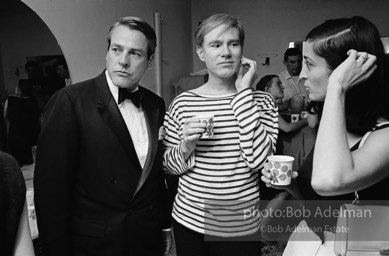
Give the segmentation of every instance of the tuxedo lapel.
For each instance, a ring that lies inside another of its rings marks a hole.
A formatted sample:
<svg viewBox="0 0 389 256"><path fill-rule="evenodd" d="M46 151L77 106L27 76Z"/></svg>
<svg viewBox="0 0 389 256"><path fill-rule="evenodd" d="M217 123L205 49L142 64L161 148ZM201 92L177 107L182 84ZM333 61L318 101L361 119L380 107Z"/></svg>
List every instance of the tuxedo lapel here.
<svg viewBox="0 0 389 256"><path fill-rule="evenodd" d="M155 158L156 153L158 148L158 135L159 131L158 122L160 113L158 108L154 108L153 104L149 104L152 102L147 102L147 96L146 98L142 87L139 87L139 89L142 93L141 96L142 103L142 107L144 112L148 135L149 143L147 156L143 170L136 190L134 196L140 189L145 182L148 176L149 176L154 164Z"/></svg>
<svg viewBox="0 0 389 256"><path fill-rule="evenodd" d="M102 117L105 122L109 126L116 136L119 142L123 148L128 154L134 164L135 163L141 170L141 168L130 134L124 120L116 103L109 89L108 84L106 80L105 72L104 72L95 79L95 83L97 94L97 106Z"/></svg>

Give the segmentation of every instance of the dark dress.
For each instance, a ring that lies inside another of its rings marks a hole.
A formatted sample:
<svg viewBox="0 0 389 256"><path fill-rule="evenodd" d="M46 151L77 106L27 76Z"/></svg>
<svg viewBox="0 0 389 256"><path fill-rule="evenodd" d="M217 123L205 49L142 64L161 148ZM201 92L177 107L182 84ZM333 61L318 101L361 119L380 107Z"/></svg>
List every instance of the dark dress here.
<svg viewBox="0 0 389 256"><path fill-rule="evenodd" d="M309 211L310 216L305 219L308 225L313 231L317 230L322 231L326 230L328 231L335 230L337 219L335 210L338 210L343 203L351 203L355 198L355 194L351 193L334 196L322 196L316 193L311 184L313 157L314 147L305 160L299 171L298 181L298 185L304 200L304 207ZM389 178L385 178L379 182L365 189L358 191L359 198L362 203L370 200L374 200L374 204L379 204L377 203L385 204L389 198ZM349 150L353 151L358 149L360 141ZM315 232L319 237L323 240L323 232ZM389 127L389 124L380 126L377 130ZM323 213L330 213L327 215Z"/></svg>
<svg viewBox="0 0 389 256"><path fill-rule="evenodd" d="M39 113L37 101L34 97L23 98L14 96L9 96L8 99L7 118L10 122L8 137L8 152L17 160L20 165L25 165L32 164L33 160L31 147L37 144L37 141L39 133Z"/></svg>
<svg viewBox="0 0 389 256"><path fill-rule="evenodd" d="M0 255L4 256L13 255L14 248L19 222L23 209L25 201L26 189L24 178L18 164L12 156L0 151Z"/></svg>

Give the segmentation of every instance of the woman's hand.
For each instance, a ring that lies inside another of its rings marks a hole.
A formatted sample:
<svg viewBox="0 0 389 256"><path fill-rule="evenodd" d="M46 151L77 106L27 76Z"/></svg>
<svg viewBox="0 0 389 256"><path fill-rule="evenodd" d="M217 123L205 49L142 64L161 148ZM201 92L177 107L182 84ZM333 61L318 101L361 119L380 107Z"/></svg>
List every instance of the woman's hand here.
<svg viewBox="0 0 389 256"><path fill-rule="evenodd" d="M262 168L262 173L261 180L265 183L267 187L271 187L277 189L291 190L293 184L295 179L298 177L298 173L295 171L292 172L292 181L290 185L287 185L279 186L271 184L272 178L272 176L268 163L265 163L264 166L263 170Z"/></svg>
<svg viewBox="0 0 389 256"><path fill-rule="evenodd" d="M358 52L354 50L349 50L347 54L350 56L334 70L329 78L329 87L334 86L340 86L343 92L345 92L352 87L359 84L364 81L367 80L377 67L375 63L376 61L376 57L365 52Z"/></svg>
<svg viewBox="0 0 389 256"><path fill-rule="evenodd" d="M199 121L201 120L197 118L188 118L190 119L186 119L183 128L183 135L181 147L184 157L185 160L187 160L192 152L196 149L196 145L199 139L204 132L206 127L205 123Z"/></svg>
<svg viewBox="0 0 389 256"><path fill-rule="evenodd" d="M256 61L251 60L244 57L242 57L239 69L237 74L237 78L235 82L235 85L238 92L251 87L257 77L257 65Z"/></svg>

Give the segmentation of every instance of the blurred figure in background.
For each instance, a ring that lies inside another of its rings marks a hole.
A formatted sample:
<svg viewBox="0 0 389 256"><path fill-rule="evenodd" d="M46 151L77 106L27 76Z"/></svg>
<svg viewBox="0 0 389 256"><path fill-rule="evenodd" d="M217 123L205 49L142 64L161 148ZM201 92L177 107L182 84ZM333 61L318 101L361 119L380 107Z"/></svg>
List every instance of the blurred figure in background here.
<svg viewBox="0 0 389 256"><path fill-rule="evenodd" d="M26 71L29 82L32 86L32 95L36 98L38 105L39 112L42 113L44 107L46 103L44 88L45 86L45 81L43 77L42 70L41 66L35 61L31 60L26 62L25 67L25 71ZM16 93L18 93L18 87Z"/></svg>
<svg viewBox="0 0 389 256"><path fill-rule="evenodd" d="M58 59L54 65L54 67L59 77L63 80L63 84L64 86L68 86L71 85L71 81L68 67L66 62L64 59L60 59L59 61Z"/></svg>
<svg viewBox="0 0 389 256"><path fill-rule="evenodd" d="M37 143L40 130L39 118L40 116L37 99L33 95L33 86L30 79L20 79L18 87L19 92L15 95L10 95L6 101L4 107L4 116L9 123L8 128L8 134L7 139L8 151L18 162L20 166L32 164L33 162L32 147L38 144Z"/></svg>
<svg viewBox="0 0 389 256"><path fill-rule="evenodd" d="M284 96L284 94L281 82L278 76L276 75L266 75L257 83L256 88L258 90L262 91L267 92L272 95L277 104L283 103L282 102L282 100ZM287 122L280 114L278 117L279 127L279 129L287 133L292 132L298 130L306 125L307 125L307 119L305 118L302 119L297 122L293 123Z"/></svg>
<svg viewBox="0 0 389 256"><path fill-rule="evenodd" d="M288 108L289 100L295 96L299 95L304 96L307 101L308 99L308 95L304 86L305 79L299 77L302 67L302 55L301 51L297 48L288 48L284 54L284 60L283 62L286 68L285 70L281 72L278 76L282 84L284 91L284 96L282 100L282 104L279 104L279 109L282 111Z"/></svg>
<svg viewBox="0 0 389 256"><path fill-rule="evenodd" d="M70 80L68 68L66 62L63 58L60 58L56 60L52 66L48 66L46 70L50 72L46 72L48 76L46 77L44 86L43 90L45 95L45 102L48 102L50 98L54 93L63 88L66 86L70 85L71 81Z"/></svg>

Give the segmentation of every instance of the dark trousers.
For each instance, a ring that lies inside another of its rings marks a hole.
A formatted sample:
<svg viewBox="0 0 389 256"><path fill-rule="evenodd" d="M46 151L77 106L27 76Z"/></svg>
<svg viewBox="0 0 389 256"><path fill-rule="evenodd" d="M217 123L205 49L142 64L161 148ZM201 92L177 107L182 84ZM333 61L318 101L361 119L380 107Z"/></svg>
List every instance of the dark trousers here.
<svg viewBox="0 0 389 256"><path fill-rule="evenodd" d="M261 250L262 244L260 241L258 233L253 235L243 237L229 238L223 239L225 238L211 236L198 233L187 228L173 220L173 226L176 245L177 256L238 256L242 255L249 256L257 256L261 255Z"/></svg>

